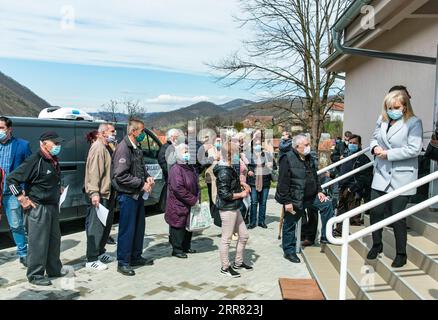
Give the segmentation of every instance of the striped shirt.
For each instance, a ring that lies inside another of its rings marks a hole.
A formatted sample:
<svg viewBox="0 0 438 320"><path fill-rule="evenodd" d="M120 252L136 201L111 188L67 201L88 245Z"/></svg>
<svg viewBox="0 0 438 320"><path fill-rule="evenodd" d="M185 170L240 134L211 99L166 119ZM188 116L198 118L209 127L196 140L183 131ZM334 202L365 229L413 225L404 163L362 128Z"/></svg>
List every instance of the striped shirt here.
<svg viewBox="0 0 438 320"><path fill-rule="evenodd" d="M10 168L12 164L12 143L11 139L5 144L1 144L0 142L0 167L4 170L5 174L5 177L7 177L10 172ZM6 186L6 179L5 179L4 183L3 194L10 194L9 190Z"/></svg>

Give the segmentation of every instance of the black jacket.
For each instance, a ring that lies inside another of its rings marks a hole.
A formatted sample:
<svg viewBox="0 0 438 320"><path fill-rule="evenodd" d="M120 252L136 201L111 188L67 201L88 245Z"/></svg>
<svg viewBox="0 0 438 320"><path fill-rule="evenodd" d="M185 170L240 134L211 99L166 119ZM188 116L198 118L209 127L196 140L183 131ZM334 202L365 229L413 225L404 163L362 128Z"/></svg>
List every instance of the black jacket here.
<svg viewBox="0 0 438 320"><path fill-rule="evenodd" d="M143 152L138 144L135 150L128 136L127 135L117 147L113 155L111 170L111 179L113 187L120 193L130 195L135 197L140 196L143 192L142 190L147 178L150 176L147 171L144 160Z"/></svg>
<svg viewBox="0 0 438 320"><path fill-rule="evenodd" d="M315 179L317 187L317 192L322 192L321 185L317 173L316 162L314 158L309 155L305 157L304 161L300 158L297 152L294 149L286 153L281 156L279 162L279 178L275 197L276 201L283 205L292 204L296 208L300 210L304 210L304 197L306 181L306 169L305 160L309 164Z"/></svg>
<svg viewBox="0 0 438 320"><path fill-rule="evenodd" d="M7 176L6 182L10 190L15 196L19 196L23 190L21 186L24 182L25 186L25 193L34 203L45 205L58 205L61 191L61 185L60 172L55 168L50 160L44 158L41 152L36 152L30 156L17 168Z"/></svg>
<svg viewBox="0 0 438 320"><path fill-rule="evenodd" d="M242 192L239 175L237 173L232 167L218 164L213 170L216 178L217 196L215 206L220 210L236 210L240 208L241 204L241 199L233 200L233 194Z"/></svg>
<svg viewBox="0 0 438 320"><path fill-rule="evenodd" d="M345 189L349 188L353 193L357 193L362 195L368 192L371 188L372 181L373 175L373 166L339 182L340 189ZM340 175L344 175L350 171L349 169L354 170L365 165L370 162L370 159L364 154L356 158L341 165L340 171Z"/></svg>
<svg viewBox="0 0 438 320"><path fill-rule="evenodd" d="M263 188L267 188L271 187L272 175L266 167L265 169L267 162L272 162L273 164L273 170L277 169L276 163L271 154L262 152L262 159L264 159L262 165L263 169L263 173L265 173L263 176ZM256 166L257 168L256 162L253 155L250 162L248 165L248 170L253 172L255 174L252 176L247 175L247 182L251 187L255 187L256 183Z"/></svg>
<svg viewBox="0 0 438 320"><path fill-rule="evenodd" d="M336 144L333 152L330 157L332 163L338 162L339 161L341 156L346 156L346 153L348 150L347 146L345 142L341 141L342 142L336 143Z"/></svg>

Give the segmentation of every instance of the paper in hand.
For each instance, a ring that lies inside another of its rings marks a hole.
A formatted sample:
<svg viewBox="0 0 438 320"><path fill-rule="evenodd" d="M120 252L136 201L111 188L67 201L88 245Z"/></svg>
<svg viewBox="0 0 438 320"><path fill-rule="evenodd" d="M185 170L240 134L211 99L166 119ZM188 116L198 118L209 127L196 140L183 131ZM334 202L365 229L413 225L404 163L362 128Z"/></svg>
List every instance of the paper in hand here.
<svg viewBox="0 0 438 320"><path fill-rule="evenodd" d="M99 219L102 223L105 227L106 225L107 219L109 211L108 209L101 204L98 205L100 206L96 208L97 215Z"/></svg>
<svg viewBox="0 0 438 320"><path fill-rule="evenodd" d="M65 187L63 192L60 197L59 204L59 209L60 209L62 205L66 198L69 186L69 185Z"/></svg>

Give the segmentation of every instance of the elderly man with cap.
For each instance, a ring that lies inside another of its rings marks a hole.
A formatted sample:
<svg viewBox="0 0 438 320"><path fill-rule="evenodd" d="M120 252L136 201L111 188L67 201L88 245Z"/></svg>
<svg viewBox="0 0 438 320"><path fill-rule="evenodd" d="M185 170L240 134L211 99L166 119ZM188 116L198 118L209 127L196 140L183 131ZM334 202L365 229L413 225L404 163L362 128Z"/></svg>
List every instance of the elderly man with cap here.
<svg viewBox="0 0 438 320"><path fill-rule="evenodd" d="M60 167L57 156L60 152L63 139L55 132L50 131L41 135L39 152L34 153L7 177L7 184L10 190L17 198L27 215L28 247L28 261L27 277L30 283L37 285L51 285L51 281L45 275L49 277L59 277L64 275L62 271L62 264L60 260L60 249L61 235L59 221L59 202L61 191ZM25 190L20 186L25 185Z"/></svg>

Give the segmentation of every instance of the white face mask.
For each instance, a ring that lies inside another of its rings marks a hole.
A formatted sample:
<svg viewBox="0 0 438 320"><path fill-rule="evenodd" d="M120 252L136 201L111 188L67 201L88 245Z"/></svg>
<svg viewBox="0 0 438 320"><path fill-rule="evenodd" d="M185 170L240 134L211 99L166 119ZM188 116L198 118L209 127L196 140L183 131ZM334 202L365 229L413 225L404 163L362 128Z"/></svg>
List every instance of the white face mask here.
<svg viewBox="0 0 438 320"><path fill-rule="evenodd" d="M306 156L310 154L311 150L310 146L308 146L304 148L303 155Z"/></svg>

